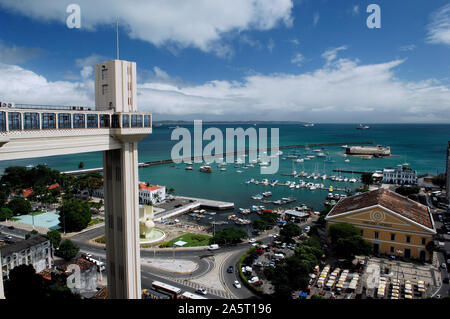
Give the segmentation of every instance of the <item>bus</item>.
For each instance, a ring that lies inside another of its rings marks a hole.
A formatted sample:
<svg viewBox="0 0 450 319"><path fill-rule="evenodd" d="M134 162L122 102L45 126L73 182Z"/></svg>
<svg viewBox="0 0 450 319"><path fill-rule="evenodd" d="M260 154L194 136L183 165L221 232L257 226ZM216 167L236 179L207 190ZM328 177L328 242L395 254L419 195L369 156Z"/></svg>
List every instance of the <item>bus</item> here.
<svg viewBox="0 0 450 319"><path fill-rule="evenodd" d="M186 291L186 292L182 293L180 298L183 299L208 299L208 298L201 296Z"/></svg>
<svg viewBox="0 0 450 319"><path fill-rule="evenodd" d="M181 293L181 289L177 287L158 281L153 281L152 286L152 288L156 291L163 293L169 296L173 299L177 299L179 298Z"/></svg>

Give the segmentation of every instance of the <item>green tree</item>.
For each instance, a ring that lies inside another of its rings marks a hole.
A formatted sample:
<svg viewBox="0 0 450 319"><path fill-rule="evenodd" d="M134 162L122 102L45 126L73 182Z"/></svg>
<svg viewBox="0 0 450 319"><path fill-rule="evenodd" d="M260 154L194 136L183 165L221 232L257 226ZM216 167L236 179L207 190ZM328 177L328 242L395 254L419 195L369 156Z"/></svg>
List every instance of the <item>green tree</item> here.
<svg viewBox="0 0 450 319"><path fill-rule="evenodd" d="M365 185L369 185L373 184L373 178L372 173L363 173L361 176L361 182Z"/></svg>
<svg viewBox="0 0 450 319"><path fill-rule="evenodd" d="M13 217L13 213L12 210L6 207L2 207L1 209L0 207L0 221L4 221Z"/></svg>
<svg viewBox="0 0 450 319"><path fill-rule="evenodd" d="M361 231L356 227L349 223L339 223L333 224L328 228L328 233L330 237L333 250L338 258L351 258L356 255L367 255L371 252L372 248L372 244L364 240L361 235Z"/></svg>
<svg viewBox="0 0 450 319"><path fill-rule="evenodd" d="M30 213L32 206L31 208L31 203L23 198L19 197L17 197L10 201L7 206L13 213L16 216L21 215L25 215L29 213Z"/></svg>
<svg viewBox="0 0 450 319"><path fill-rule="evenodd" d="M59 231L55 230L49 230L46 235L47 237L50 241L52 245L55 249L59 247L61 242L61 235Z"/></svg>
<svg viewBox="0 0 450 319"><path fill-rule="evenodd" d="M446 183L446 175L444 174L439 174L432 179L432 183L437 186L442 190L444 187Z"/></svg>
<svg viewBox="0 0 450 319"><path fill-rule="evenodd" d="M46 280L40 275L36 273L34 267L31 265L21 265L12 269L9 274L9 279L5 281L5 296L7 300L40 300L44 299L48 300L63 299L80 299L80 296L72 293L66 284L67 280L66 281L67 276L65 274L57 275L52 273L51 280Z"/></svg>
<svg viewBox="0 0 450 319"><path fill-rule="evenodd" d="M301 228L297 225L295 223L289 222L287 223L286 223L280 231L280 235L285 242L293 242L293 238L300 235L302 232Z"/></svg>
<svg viewBox="0 0 450 319"><path fill-rule="evenodd" d="M80 231L87 227L88 224L91 220L91 215L90 208L88 203L77 199L71 199L64 202L60 209L60 215L59 220L62 228L69 232L73 232Z"/></svg>
<svg viewBox="0 0 450 319"><path fill-rule="evenodd" d="M68 261L69 260L73 259L77 254L79 250L79 247L69 239L65 239L59 246L59 247L56 252L56 255L63 258Z"/></svg>
<svg viewBox="0 0 450 319"><path fill-rule="evenodd" d="M29 298L30 300L41 299L45 298L45 293L44 280L42 276L36 274L34 267L31 265L20 265L13 268L9 273L9 279L5 281L5 295L6 299L11 300L26 300Z"/></svg>
<svg viewBox="0 0 450 319"><path fill-rule="evenodd" d="M397 188L396 187L395 192L406 197L414 194L418 194L420 191L420 187L414 186L401 186Z"/></svg>
<svg viewBox="0 0 450 319"><path fill-rule="evenodd" d="M257 219L253 221L253 228L257 230L262 230L260 231L266 230L268 226L266 222L264 220L260 219Z"/></svg>
<svg viewBox="0 0 450 319"><path fill-rule="evenodd" d="M233 244L241 242L243 238L245 238L249 235L244 230L235 228L233 227L227 227L215 233L215 236L210 239L210 243L215 243L220 245L229 244Z"/></svg>

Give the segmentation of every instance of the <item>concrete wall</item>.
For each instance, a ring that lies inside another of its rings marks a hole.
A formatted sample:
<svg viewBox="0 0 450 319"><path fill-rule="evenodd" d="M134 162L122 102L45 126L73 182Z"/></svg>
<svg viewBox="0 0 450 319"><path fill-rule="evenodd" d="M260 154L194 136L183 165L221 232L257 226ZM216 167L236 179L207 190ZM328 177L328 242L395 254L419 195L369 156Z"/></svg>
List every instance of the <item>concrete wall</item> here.
<svg viewBox="0 0 450 319"><path fill-rule="evenodd" d="M106 62L95 64L95 101L97 110L107 110L112 109L118 112L130 112L137 111L137 99L136 76L136 63L120 60L111 60ZM104 85L108 86L106 92L104 90Z"/></svg>

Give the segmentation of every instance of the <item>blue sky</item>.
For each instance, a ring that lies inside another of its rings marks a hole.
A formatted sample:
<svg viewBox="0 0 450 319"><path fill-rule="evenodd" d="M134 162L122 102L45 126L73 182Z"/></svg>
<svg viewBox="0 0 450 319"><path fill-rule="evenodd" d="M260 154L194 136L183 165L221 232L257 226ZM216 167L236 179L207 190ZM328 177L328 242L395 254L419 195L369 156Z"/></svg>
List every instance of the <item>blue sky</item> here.
<svg viewBox="0 0 450 319"><path fill-rule="evenodd" d="M120 23L120 58L137 62L139 77L139 109L154 112L155 119L286 120L321 122L450 122L450 2L441 0L352 1L310 0L270 0L128 1L48 0L34 1L0 0L0 70L4 75L0 81L0 99L26 103L49 104L94 104L92 67L94 63L115 58L115 21L118 16ZM71 3L79 3L81 10L81 29L69 29L66 25L66 6ZM369 29L366 25L367 5L377 3L381 9L381 29Z"/></svg>

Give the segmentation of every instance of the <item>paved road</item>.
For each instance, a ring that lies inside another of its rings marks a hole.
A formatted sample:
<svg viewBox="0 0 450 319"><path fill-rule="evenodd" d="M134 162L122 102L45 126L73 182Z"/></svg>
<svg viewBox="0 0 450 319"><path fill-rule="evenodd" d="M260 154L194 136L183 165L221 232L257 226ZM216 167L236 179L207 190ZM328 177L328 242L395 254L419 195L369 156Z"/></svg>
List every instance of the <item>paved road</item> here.
<svg viewBox="0 0 450 319"><path fill-rule="evenodd" d="M223 248L213 252L209 251L205 247L185 249L181 248L169 249L141 249L141 259L179 259L191 261L198 265L196 269L189 274L172 272L159 268L152 267L147 264L143 263L141 267L142 288L150 288L152 280L158 280L170 283L179 287L186 291L193 292L201 286L192 282L191 280L205 276L217 266L219 278L226 291L211 288L207 289L209 298L233 298L244 299L253 297L252 293L242 285L242 288L238 289L233 286L233 282L239 278L237 271L237 263L242 254L251 247L248 243L243 243L235 246ZM95 245L88 242L90 240L104 235L104 227L99 227L82 232L69 238L80 247L80 251L92 254L94 258L106 259L106 251L103 245ZM227 255L221 264L216 265L211 257L225 254ZM226 272L229 265L233 265L236 270L232 275Z"/></svg>

